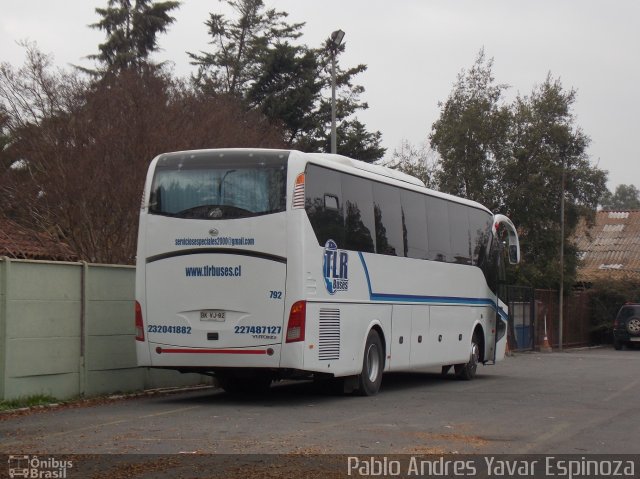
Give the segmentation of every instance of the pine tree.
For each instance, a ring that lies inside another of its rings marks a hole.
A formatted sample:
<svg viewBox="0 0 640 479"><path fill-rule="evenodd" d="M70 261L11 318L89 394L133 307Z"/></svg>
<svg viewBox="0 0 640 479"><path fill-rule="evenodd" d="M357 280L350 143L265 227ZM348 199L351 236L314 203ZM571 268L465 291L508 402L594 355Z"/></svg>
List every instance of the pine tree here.
<svg viewBox="0 0 640 479"><path fill-rule="evenodd" d="M107 36L106 41L99 45L100 53L88 56L105 66L108 71L119 71L131 69L137 69L148 64L150 54L158 50L157 35L165 32L176 19L168 14L179 6L181 2L173 1L153 2L149 0L108 0L108 6L104 8L96 8L96 12L102 17L100 21L89 26L105 32Z"/></svg>
<svg viewBox="0 0 640 479"><path fill-rule="evenodd" d="M287 13L266 8L262 0L226 0L234 12L234 17L228 20L224 15L212 13L206 24L211 40L212 51L188 54L199 70L192 80L198 89L211 95L227 94L241 99L248 109L260 111L273 123L284 127L287 145L307 151L328 151L331 108L328 92L331 82L328 44L316 49L294 43L300 36L304 23L287 23ZM373 161L382 157L385 149L380 146L381 133L367 132L363 125L351 116L357 111L369 107L359 99L365 88L353 83L353 77L366 70L365 64L344 70L338 64L336 78L338 97L336 108L337 121L342 124L337 128L347 135L339 139L338 153L351 155L365 161ZM343 43L337 50L338 57L345 49Z"/></svg>

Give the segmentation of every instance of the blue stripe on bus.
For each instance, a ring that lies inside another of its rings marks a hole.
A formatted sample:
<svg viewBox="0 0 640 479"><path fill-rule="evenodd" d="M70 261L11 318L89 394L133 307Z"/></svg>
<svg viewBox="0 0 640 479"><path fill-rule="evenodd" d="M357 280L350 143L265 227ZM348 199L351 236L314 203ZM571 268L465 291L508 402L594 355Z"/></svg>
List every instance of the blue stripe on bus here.
<svg viewBox="0 0 640 479"><path fill-rule="evenodd" d="M370 299L370 301L373 297L373 295L371 287L371 283L369 274L367 266L362 253L358 252L361 262L363 266L367 282Z"/></svg>
<svg viewBox="0 0 640 479"><path fill-rule="evenodd" d="M358 252L365 273L369 294L370 301L406 302L433 304L446 304L482 306L487 306L497 310L499 315L505 320L508 318L506 313L500 308L496 304L494 300L487 298L472 298L458 297L436 296L412 295L397 294L375 293L372 290L369 272L364 258L362 253Z"/></svg>

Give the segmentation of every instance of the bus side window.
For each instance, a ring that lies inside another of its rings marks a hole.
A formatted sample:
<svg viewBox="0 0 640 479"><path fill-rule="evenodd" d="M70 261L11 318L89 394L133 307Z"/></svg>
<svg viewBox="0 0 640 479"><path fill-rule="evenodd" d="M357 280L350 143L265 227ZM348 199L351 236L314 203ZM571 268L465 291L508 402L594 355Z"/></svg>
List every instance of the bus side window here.
<svg viewBox="0 0 640 479"><path fill-rule="evenodd" d="M350 175L342 174L342 188L344 205L345 227L345 249L371 253L375 252L375 245L373 235L375 228L373 206L372 187L371 182L365 179Z"/></svg>
<svg viewBox="0 0 640 479"><path fill-rule="evenodd" d="M427 246L426 199L425 195L410 191L403 190L401 194L401 200L403 221L403 232L404 256L417 259L428 259Z"/></svg>
<svg viewBox="0 0 640 479"><path fill-rule="evenodd" d="M448 202L449 221L451 248L451 256L450 261L460 264L471 265L471 243L469 221L469 207L456 203Z"/></svg>
<svg viewBox="0 0 640 479"><path fill-rule="evenodd" d="M324 246L327 240L331 239L335 241L340 249L344 246L344 225L341 180L341 173L324 168L309 164L306 171L305 192L305 209L317 238L319 245Z"/></svg>
<svg viewBox="0 0 640 479"><path fill-rule="evenodd" d="M404 256L401 209L400 200L400 190L395 187L378 183L374 183L373 187L374 205L374 213L376 237L376 253L390 255L400 255Z"/></svg>
<svg viewBox="0 0 640 479"><path fill-rule="evenodd" d="M492 222L492 218L487 212L475 209L471 209L469 214L469 218L472 250L472 263L474 266L483 267L489 253L490 242L490 230Z"/></svg>
<svg viewBox="0 0 640 479"><path fill-rule="evenodd" d="M428 259L442 262L450 261L450 251L451 245L450 240L449 219L448 214L447 201L440 198L432 197L427 197L427 222L428 244Z"/></svg>

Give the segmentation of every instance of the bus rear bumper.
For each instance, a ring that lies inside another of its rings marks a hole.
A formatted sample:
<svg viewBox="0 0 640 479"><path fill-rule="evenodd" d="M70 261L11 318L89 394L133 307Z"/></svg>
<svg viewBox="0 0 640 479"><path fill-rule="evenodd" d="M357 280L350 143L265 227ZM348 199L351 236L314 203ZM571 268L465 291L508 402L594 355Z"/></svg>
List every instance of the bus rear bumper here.
<svg viewBox="0 0 640 479"><path fill-rule="evenodd" d="M189 367L212 368L236 367L243 368L279 368L281 348L279 344L263 346L256 346L244 348L194 348L164 345L150 343L150 367L167 367L172 368Z"/></svg>

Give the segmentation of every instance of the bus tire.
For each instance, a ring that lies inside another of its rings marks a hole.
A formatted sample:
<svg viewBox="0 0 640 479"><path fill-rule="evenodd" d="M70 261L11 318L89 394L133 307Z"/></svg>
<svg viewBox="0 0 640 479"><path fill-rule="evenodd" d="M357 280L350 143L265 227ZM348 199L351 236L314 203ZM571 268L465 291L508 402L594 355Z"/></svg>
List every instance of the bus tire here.
<svg viewBox="0 0 640 479"><path fill-rule="evenodd" d="M456 377L463 380L470 380L474 378L476 374L478 365L480 358L480 346L477 334L474 332L471 343L471 348L469 361L466 363L453 365Z"/></svg>
<svg viewBox="0 0 640 479"><path fill-rule="evenodd" d="M376 330L372 329L369 332L365 346L362 371L358 377L358 393L363 396L371 396L377 394L381 385L384 366L384 353L382 343L380 336Z"/></svg>

